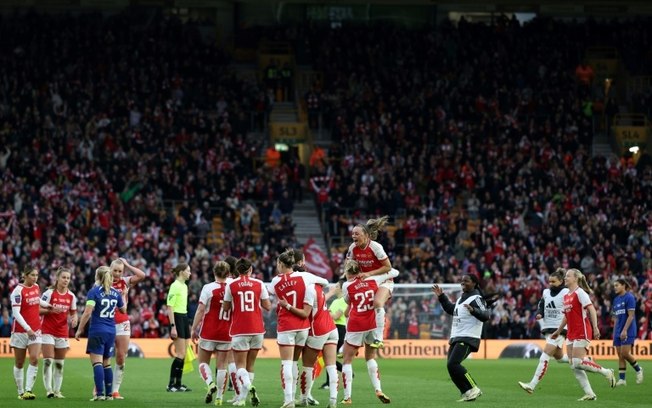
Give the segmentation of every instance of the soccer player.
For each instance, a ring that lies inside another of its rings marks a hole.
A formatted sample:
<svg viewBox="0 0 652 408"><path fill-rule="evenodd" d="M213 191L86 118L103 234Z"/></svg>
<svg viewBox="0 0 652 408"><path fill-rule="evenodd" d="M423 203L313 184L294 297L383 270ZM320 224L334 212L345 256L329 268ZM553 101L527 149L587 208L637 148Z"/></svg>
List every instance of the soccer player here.
<svg viewBox="0 0 652 408"><path fill-rule="evenodd" d="M116 339L114 378L112 397L117 400L125 399L120 395L120 388L124 375L125 364L131 332L129 317L128 315L117 310L115 315ZM129 289L135 286L145 278L145 273L141 270L129 264L125 258L120 258L113 261L110 265L113 281L113 287L122 295L125 305L128 305L129 295ZM129 276L124 276L125 267L134 274Z"/></svg>
<svg viewBox="0 0 652 408"><path fill-rule="evenodd" d="M438 284L433 285L432 290L437 297L444 311L453 316L453 320L449 343L450 347L447 358L447 366L450 377L461 393L461 398L458 402L473 401L483 394L477 386L475 381L461 363L466 359L471 352L477 352L480 344L483 323L489 319L490 313L480 290L478 279L475 275L467 274L462 277L461 286L463 292L454 305Z"/></svg>
<svg viewBox="0 0 652 408"><path fill-rule="evenodd" d="M13 321L10 345L14 349L15 363L13 369L13 374L17 388L19 400L32 400L36 398L33 389L36 380L38 369L38 360L41 348L41 321L39 316L41 303L40 298L40 289L37 283L39 275L38 270L33 267L26 267L21 274L22 282L15 287L10 296L12 307ZM27 369L26 384L23 372L23 368L26 356L29 351L29 364Z"/></svg>
<svg viewBox="0 0 652 408"><path fill-rule="evenodd" d="M357 262L362 272L360 276L362 278L373 276L383 276L393 270L389 259L382 245L375 241L377 239L379 231L387 224L388 216L384 216L377 219L369 219L366 224L359 224L354 227L352 231L352 236L353 242L348 249L347 258ZM380 284L374 296L373 307L375 311L376 327L374 334L375 338L371 346L373 348L382 348L384 345L383 341L385 324L385 314L384 305L391 296L394 287L394 283L392 279L388 279Z"/></svg>
<svg viewBox="0 0 652 408"><path fill-rule="evenodd" d="M617 351L619 359L619 378L615 386L622 386L626 385L625 375L627 361L633 367L636 373L636 383L640 385L643 381L643 370L638 364L635 358L632 354L632 349L637 334L637 330L635 318L636 300L634 296L630 291L631 287L625 279L617 279L613 284L614 289L616 296L613 302L613 312L615 320L615 325L613 335L613 344Z"/></svg>
<svg viewBox="0 0 652 408"><path fill-rule="evenodd" d="M227 381L227 359L228 353L231 348L231 339L229 332L231 317L230 312L225 312L222 308L226 286L232 279L228 277L230 273L230 267L227 262L221 261L215 264L213 268L214 282L204 285L200 295L198 308L194 318L191 330L192 341L199 344L198 358L199 362L199 375L209 388L205 398L207 404L211 403L215 394L217 393L215 404L222 405L223 396ZM213 377L210 362L212 354L216 352L216 382L213 382Z"/></svg>
<svg viewBox="0 0 652 408"><path fill-rule="evenodd" d="M342 357L342 353L346 329L347 317L345 313L347 308L347 305L343 297L342 290L342 286L345 280L341 279L336 286L331 289L326 295L327 300L335 295L336 299L332 301L329 307L329 312L334 321L335 324L338 331L338 335L337 352L336 357ZM327 370L327 377L326 382L319 388L326 389L330 387L330 375ZM336 361L336 368L340 373L342 370L342 364L338 361Z"/></svg>
<svg viewBox="0 0 652 408"><path fill-rule="evenodd" d="M337 346L339 338L338 331L326 305L326 298L321 285L312 285L307 291L306 300L312 299L312 307L300 309L291 307L288 310L300 317L308 316L310 323L310 328L306 344L302 352L302 361L303 369L300 380L301 388L300 406L317 405L316 401L310 396L313 383L313 368L320 352L322 352L326 370L329 374L329 385L330 395L328 408L335 408L337 404L337 391L338 380L336 366ZM279 299L280 308L286 308L290 304L284 299Z"/></svg>
<svg viewBox="0 0 652 408"><path fill-rule="evenodd" d="M113 280L110 268L104 265L97 268L95 276L96 284L88 291L87 296L86 306L79 323L75 336L78 341L86 325L90 320L86 351L89 355L93 370L96 395L90 401L113 400L112 393L113 372L111 366L111 360L115 347L115 314L116 308L126 313L126 306L120 293L112 287Z"/></svg>
<svg viewBox="0 0 652 408"><path fill-rule="evenodd" d="M378 365L375 359L377 349L373 346L375 339L376 321L374 307L374 296L380 284L399 275L395 268L384 274L372 276L362 279L360 275L362 271L357 261L348 259L345 265L345 272L349 280L344 283L342 289L344 298L349 307L349 316L347 324L344 347L342 378L344 389L344 395L343 404L351 404L353 376L352 362L360 347L365 346L365 356L369 376L377 397L381 402L387 404L391 402L389 397L382 392Z"/></svg>
<svg viewBox="0 0 652 408"><path fill-rule="evenodd" d="M562 332L567 324L567 353L576 378L586 394L577 401L589 401L597 398L589 382L586 372L600 373L606 378L612 388L617 384L613 370L604 368L587 357L587 350L591 339L599 340L600 334L597 324L596 310L589 296L592 292L584 276L579 270L573 268L566 271L565 278L565 283L569 291L564 297L564 316L557 330L550 337L555 340Z"/></svg>
<svg viewBox="0 0 652 408"><path fill-rule="evenodd" d="M559 268L550 275L548 280L550 287L543 290L543 295L539 303L536 319L540 321L542 332L546 337L546 343L533 377L529 383L522 382L518 382L519 386L528 393L532 394L538 384L543 378L547 371L549 361L551 357L555 358L558 362L568 362L568 357L563 354L563 346L567 330L563 330L556 339L551 339L551 335L559 325L563 317L563 298L569 291L563 284L565 269Z"/></svg>
<svg viewBox="0 0 652 408"><path fill-rule="evenodd" d="M77 298L69 289L71 278L71 271L67 268L61 267L57 270L54 284L43 294L41 301L49 306L42 310L42 349L44 365L43 374L43 380L48 398L64 398L61 392L63 377L65 356L69 348L68 320L70 316L72 328L76 328L78 323L77 306Z"/></svg>
<svg viewBox="0 0 652 408"><path fill-rule="evenodd" d="M308 319L314 299L306 297L306 291L316 284L324 286L328 285L328 281L306 272L294 271L293 266L298 264L303 256L295 256L295 250L291 249L281 254L277 260L277 267L278 275L272 279L269 289L269 293L276 296L280 300L285 300L283 307L277 307L278 335L277 339L281 360L281 384L284 391L284 404L282 408L286 408L294 405L295 386L298 374L298 366L294 367L307 340L310 323ZM304 311L302 317L292 312L294 308Z"/></svg>
<svg viewBox="0 0 652 408"><path fill-rule="evenodd" d="M238 398L233 402L233 406L244 406L246 398L254 380L254 369L256 357L263 344L263 336L265 332L263 317L261 308L268 311L272 308L269 298L269 294L262 281L251 277L253 269L250 261L246 259L239 259L236 264L236 271L239 277L227 285L222 306L224 313L231 312L231 321L230 332L237 371L237 377L236 382L240 388ZM252 393L251 404L255 406L259 405L260 401L256 393Z"/></svg>
<svg viewBox="0 0 652 408"><path fill-rule="evenodd" d="M172 271L176 278L170 287L167 297L167 303L170 322L170 336L173 341L175 350L175 358L171 365L169 382L167 388L167 392L188 392L192 390L182 383L183 367L188 344L190 337L190 327L187 314L188 292L188 287L186 283L191 274L189 265L185 263L180 263L173 268Z"/></svg>

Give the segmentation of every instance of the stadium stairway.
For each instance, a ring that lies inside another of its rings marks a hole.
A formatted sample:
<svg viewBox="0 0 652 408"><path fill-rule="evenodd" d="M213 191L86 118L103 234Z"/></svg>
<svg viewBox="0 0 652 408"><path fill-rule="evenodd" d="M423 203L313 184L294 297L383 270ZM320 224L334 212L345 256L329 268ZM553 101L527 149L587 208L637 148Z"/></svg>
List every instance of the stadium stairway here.
<svg viewBox="0 0 652 408"><path fill-rule="evenodd" d="M304 200L300 203L296 201L292 215L293 222L295 223L295 235L298 242L302 245L306 243L311 237L315 242L326 254L328 249L325 241L321 226L317 209L312 195L305 195Z"/></svg>

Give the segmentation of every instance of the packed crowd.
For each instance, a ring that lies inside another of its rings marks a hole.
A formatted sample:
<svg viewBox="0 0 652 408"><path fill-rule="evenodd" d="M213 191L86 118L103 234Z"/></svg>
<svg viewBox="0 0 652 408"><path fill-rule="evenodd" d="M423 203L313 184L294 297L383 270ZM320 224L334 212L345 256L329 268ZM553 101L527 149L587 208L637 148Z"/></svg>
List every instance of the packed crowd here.
<svg viewBox="0 0 652 408"><path fill-rule="evenodd" d="M158 337L165 334L164 288L173 280L169 270L177 263L188 261L193 271L192 292L197 297L215 259L229 255L250 257L261 277L270 280L277 252L295 244L290 207L284 205L293 158L271 168L256 161L263 153L262 138L254 136L272 102L259 84L239 79L230 71L228 55L211 43L215 27L158 16L129 13L114 15L49 16L33 14L0 17L0 284L3 314L2 332L10 318L9 293L19 281L19 269L31 263L40 270L39 285L49 286L59 265L74 270L72 284L82 304L93 282L94 269L123 256L149 276L131 294L130 311L135 336ZM218 214L224 221L224 229L217 242L209 243L212 219ZM264 233L254 237L253 218Z"/></svg>
<svg viewBox="0 0 652 408"><path fill-rule="evenodd" d="M577 267L586 272L600 307L602 331L609 332L610 280L620 275L632 281L637 297L641 336L649 336L652 305L652 258L648 236L652 170L609 158L591 158L592 122L582 107L587 94L579 92L573 69L604 26L539 19L522 26L515 21L501 20L493 27L463 22L419 30L348 27L336 30L309 26L294 29L325 78L311 92L335 142L324 159L310 169L328 190L321 205L330 237L348 237L352 226L374 215L389 214L398 229L379 238L405 283L457 282L464 271L479 275L484 291L504 294L486 331L489 337L539 337L532 313L549 273L558 266ZM237 79L228 69L227 55L201 39L203 28L200 23L132 16L45 17L32 14L0 23L0 173L3 187L0 196L0 289L4 300L18 280L18 266L31 262L39 266L42 287L51 282L54 269L62 264L74 267L74 285L82 302L91 283L93 267L122 255L147 273L147 278L132 292L129 306L134 337L165 335L166 310L161 297L174 278L168 273L177 262L189 262L193 275L189 282L192 310L214 260L228 255L249 257L262 278L271 280L276 254L295 243L286 192L290 190L296 158L271 169L255 160L262 155L260 138L246 136L260 124L272 101L260 85ZM420 312L412 305L387 311L395 327L429 323L433 334L441 332L440 314ZM638 33L649 33L650 23L639 21L612 27L614 46L633 26ZM222 244L209 244L207 237L215 214L223 215L225 229ZM627 42L625 63L636 61L635 42ZM256 213L263 238L256 243L251 222Z"/></svg>
<svg viewBox="0 0 652 408"><path fill-rule="evenodd" d="M640 73L645 47L622 39L636 32L649 39L651 26L648 19L618 23L569 23L540 18L521 26L514 20L502 19L494 26L464 22L420 30L380 27L346 27L334 30L308 26L298 27L297 39L309 38L316 69L324 73L323 83L317 84L325 124L329 125L335 142L322 166L317 166L320 195L328 234L345 243L353 224L379 214L391 214L397 229L381 239L404 282L456 282L465 271L480 275L484 291L504 293L486 330L489 337L507 338L540 337L533 311L550 272L557 267L577 267L587 273L600 309L600 325L605 334L610 333L611 280L622 276L631 281L638 299L637 318L642 336L651 336L650 315L652 308L652 260L649 235L652 169L612 157L592 157L590 153L593 134L592 116L602 113L584 109L590 101L605 98L599 86L587 90L575 75L575 67L582 61L584 50L598 43L617 47L629 72ZM401 324L412 316L425 316L416 305L406 312L397 309L392 317ZM436 325L435 319L418 322Z"/></svg>

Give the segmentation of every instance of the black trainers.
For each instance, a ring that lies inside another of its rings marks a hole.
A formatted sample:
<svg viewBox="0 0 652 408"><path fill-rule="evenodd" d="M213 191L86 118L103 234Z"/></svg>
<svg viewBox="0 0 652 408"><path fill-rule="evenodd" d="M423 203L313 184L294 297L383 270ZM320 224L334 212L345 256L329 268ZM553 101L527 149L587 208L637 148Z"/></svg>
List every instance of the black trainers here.
<svg viewBox="0 0 652 408"><path fill-rule="evenodd" d="M175 386L168 386L166 389L167 392L180 392L180 390Z"/></svg>
<svg viewBox="0 0 652 408"><path fill-rule="evenodd" d="M178 389L179 392L190 392L193 390L191 389L185 385L184 386L183 384L179 386Z"/></svg>
<svg viewBox="0 0 652 408"><path fill-rule="evenodd" d="M205 402L206 404L210 404L212 402L214 394L216 393L217 389L217 387L214 382L211 382L208 388L207 394L206 394L205 398Z"/></svg>
<svg viewBox="0 0 652 408"><path fill-rule="evenodd" d="M325 383L321 385L320 388L321 389L329 389L329 383Z"/></svg>

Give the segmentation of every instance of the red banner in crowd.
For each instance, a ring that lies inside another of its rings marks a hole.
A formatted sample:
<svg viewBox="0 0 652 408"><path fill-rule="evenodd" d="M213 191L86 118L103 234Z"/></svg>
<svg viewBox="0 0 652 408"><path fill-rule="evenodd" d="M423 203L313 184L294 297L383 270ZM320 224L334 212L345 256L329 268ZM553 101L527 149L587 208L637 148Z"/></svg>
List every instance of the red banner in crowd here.
<svg viewBox="0 0 652 408"><path fill-rule="evenodd" d="M306 243L303 248L305 259L306 268L309 272L313 273L330 281L333 277L333 273L330 267L328 259L326 255L311 237Z"/></svg>

